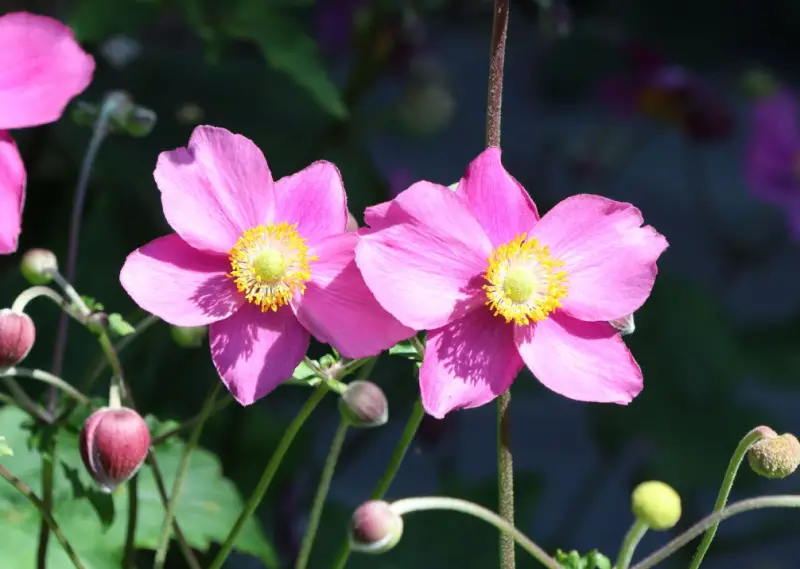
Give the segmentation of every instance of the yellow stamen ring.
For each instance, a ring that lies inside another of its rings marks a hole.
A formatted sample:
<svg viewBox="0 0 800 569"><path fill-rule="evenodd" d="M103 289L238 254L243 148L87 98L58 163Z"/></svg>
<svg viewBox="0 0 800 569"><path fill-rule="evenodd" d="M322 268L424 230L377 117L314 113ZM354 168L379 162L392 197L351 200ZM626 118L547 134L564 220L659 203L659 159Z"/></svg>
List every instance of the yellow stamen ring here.
<svg viewBox="0 0 800 569"><path fill-rule="evenodd" d="M535 238L527 239L527 234L517 235L511 242L499 246L493 251L488 260L488 268L485 274L487 284L483 285L487 298L486 304L495 315L504 317L506 322L525 325L545 319L555 310L561 306L561 300L568 295L568 274L561 269L565 263L561 260L552 258L546 245L540 245Z"/></svg>
<svg viewBox="0 0 800 569"><path fill-rule="evenodd" d="M239 292L244 293L246 300L260 307L262 312L269 310L275 311L288 303L296 292L304 293L306 285L311 276L310 263L317 260L316 256L308 254L306 240L297 233L297 224L284 223L259 225L245 231L228 254L232 269L227 276L233 279Z"/></svg>

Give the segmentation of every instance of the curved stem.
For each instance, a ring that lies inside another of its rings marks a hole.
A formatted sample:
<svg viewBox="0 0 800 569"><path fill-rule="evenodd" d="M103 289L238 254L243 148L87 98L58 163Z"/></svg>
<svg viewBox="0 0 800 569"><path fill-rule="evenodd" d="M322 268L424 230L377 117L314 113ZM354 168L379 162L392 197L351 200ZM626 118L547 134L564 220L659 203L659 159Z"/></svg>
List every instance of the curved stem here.
<svg viewBox="0 0 800 569"><path fill-rule="evenodd" d="M635 565L630 569L650 569L690 542L709 528L717 526L723 520L745 512L758 509L779 507L794 508L800 508L800 496L794 495L775 495L742 500L709 515L701 520L677 537L639 563Z"/></svg>
<svg viewBox="0 0 800 569"><path fill-rule="evenodd" d="M732 487L739 468L750 446L762 438L767 434L771 434L771 430L767 431L765 427L757 427L749 432L739 443L736 448L727 468L721 487L714 506L713 513L722 510L726 504ZM694 555L690 564L689 569L698 569L713 540L719 525L718 523L711 526L705 534Z"/></svg>
<svg viewBox="0 0 800 569"><path fill-rule="evenodd" d="M52 420L52 416L42 407L29 397L16 380L13 377L5 376L0 378L9 391L16 405L34 417L46 424Z"/></svg>
<svg viewBox="0 0 800 569"><path fill-rule="evenodd" d="M92 405L90 400L71 385L59 377L43 370L18 367L11 367L0 370L0 377L25 377L45 383L65 393L84 406L91 407Z"/></svg>
<svg viewBox="0 0 800 569"><path fill-rule="evenodd" d="M286 453L297 434L305 422L329 390L327 385L323 383L314 390L309 398L289 425L266 467L254 491L248 500L242 512L229 533L218 554L208 569L220 569L230 553L238 536L245 524L256 511L271 483Z"/></svg>
<svg viewBox="0 0 800 569"><path fill-rule="evenodd" d="M401 437L396 446L387 468L370 497L373 500L381 499L389 489L416 434L424 415L424 409L420 400L418 399L407 422ZM341 569L345 567L351 551L349 540L344 543L331 569Z"/></svg>
<svg viewBox="0 0 800 569"><path fill-rule="evenodd" d="M83 317L70 306L61 295L51 288L46 286L32 286L25 290L16 297L11 307L11 311L23 312L29 303L35 299L41 297L49 299L70 316L80 322L83 322Z"/></svg>
<svg viewBox="0 0 800 569"><path fill-rule="evenodd" d="M76 569L85 569L85 567L79 558L49 510L44 504L26 484L12 474L2 465L0 465L0 477L5 479L24 497L38 510L43 520L48 526L64 549L67 555L72 562Z"/></svg>
<svg viewBox="0 0 800 569"><path fill-rule="evenodd" d="M615 569L628 569L632 559L634 551L649 528L643 521L636 519L625 536L615 565Z"/></svg>
<svg viewBox="0 0 800 569"><path fill-rule="evenodd" d="M197 445L204 426L213 407L221 382L216 381L205 400L202 407L200 418L197 422L187 443L178 466L173 486L162 527L160 540L155 554L154 569L162 569L165 562L170 540L172 523L179 498L181 488L187 472L192 452Z"/></svg>
<svg viewBox="0 0 800 569"><path fill-rule="evenodd" d="M421 511L442 510L454 511L469 515L482 520L494 526L502 532L508 535L523 549L545 566L551 569L561 569L561 566L542 549L514 526L494 512L484 507L462 499L432 496L433 497L418 497L402 499L392 503L391 507L397 514L402 516L409 513Z"/></svg>
<svg viewBox="0 0 800 569"><path fill-rule="evenodd" d="M308 524L294 569L305 569L308 563L316 534L320 521L329 489L348 429L348 423L341 418L333 438L328 455L326 459L314 499Z"/></svg>

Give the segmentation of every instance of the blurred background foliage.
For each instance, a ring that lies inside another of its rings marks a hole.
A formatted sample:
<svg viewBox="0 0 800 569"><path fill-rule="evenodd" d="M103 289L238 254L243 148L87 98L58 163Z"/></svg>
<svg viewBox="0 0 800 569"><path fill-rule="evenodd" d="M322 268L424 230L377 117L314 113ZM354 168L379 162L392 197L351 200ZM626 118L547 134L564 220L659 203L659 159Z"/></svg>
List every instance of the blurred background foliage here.
<svg viewBox="0 0 800 569"><path fill-rule="evenodd" d="M761 423L780 431L796 430L800 366L800 254L784 230L781 213L752 199L741 177L741 158L748 131L745 71L765 67L790 83L800 44L800 4L792 0L765 2L706 0L515 0L512 4L503 144L505 166L527 187L542 213L568 194L590 191L634 202L670 241L651 300L636 315L637 330L627 341L645 373L645 390L629 407L577 404L547 393L524 371L514 387L519 524L551 549L600 549L612 557L630 520L627 491L644 478L661 478L677 488L686 502L683 528L708 511L732 450L745 432ZM119 286L118 272L127 253L167 231L152 174L158 153L185 144L195 124L214 124L248 136L262 148L277 178L319 159L333 160L343 173L351 211L360 219L365 206L386 200L418 178L452 184L482 147L491 3L480 0L4 0L3 11L28 10L65 19L97 61L95 80L79 101L97 104L109 90L122 89L159 116L154 131L144 139L115 134L103 145L93 171L80 248L77 288L135 323L143 317ZM209 423L201 442L208 451L192 462L186 508L178 517L201 553L223 537L304 395L301 388L285 387L247 410L229 406ZM391 496L433 492L466 497L494 507L492 411L487 408L425 423ZM316 480L337 416L330 400L301 433L258 515L264 531L251 527L230 567L288 566L297 549ZM56 124L15 133L28 169L28 196L20 249L46 246L65 258L68 216L78 168L92 132L67 115ZM349 514L375 481L417 394L409 361L384 355L371 376L387 391L392 413L385 432L351 432L311 565L325 569L342 542ZM216 376L206 349L178 349L166 325L159 322L122 354L127 376L141 410L165 422L191 418ZM383 557L352 557L349 568L483 568L494 565L497 537L478 522L447 514L414 514L400 547ZM780 554L780 541L792 536L793 514L772 513L722 531L706 563L711 567L794 567L797 560ZM699 95L642 90L634 101L608 100L597 89L607 78L637 78L633 44L655 52L690 75ZM122 496L103 504L69 486L71 468L79 470L73 434L67 432L60 451L70 519L84 519L83 541L121 542ZM64 378L78 385L100 356L90 335L75 327L70 339ZM8 494L2 493L0 553L29 548L35 526L17 522ZM49 368L57 314L44 302L32 308L39 336L27 364ZM35 472L39 461L26 460L24 420L4 408L0 420L23 468ZM14 256L0 258L0 297L7 306L24 286ZM747 471L738 479L735 495L798 490L796 482L761 484ZM140 540L142 567L156 538L144 529ZM93 567L111 567L117 557L100 547ZM141 514L156 532L160 513L157 504ZM159 450L168 470L179 441ZM25 551L16 568L27 569L32 553ZM685 566L688 550L667 566ZM184 566L175 551L169 567ZM145 470L139 488L153 484ZM669 536L646 539L645 549ZM52 568L66 567L54 552Z"/></svg>

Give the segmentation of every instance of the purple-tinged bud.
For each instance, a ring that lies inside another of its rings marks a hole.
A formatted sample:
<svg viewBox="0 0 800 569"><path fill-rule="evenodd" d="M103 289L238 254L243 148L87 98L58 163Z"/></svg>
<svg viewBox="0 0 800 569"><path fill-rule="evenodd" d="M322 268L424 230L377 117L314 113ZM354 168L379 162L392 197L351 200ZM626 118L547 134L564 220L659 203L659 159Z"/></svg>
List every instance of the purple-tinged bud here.
<svg viewBox="0 0 800 569"><path fill-rule="evenodd" d="M355 551L366 553L379 554L390 550L400 541L403 531L403 518L393 510L390 504L384 501L368 501L357 508L352 517L351 523L350 540L351 548Z"/></svg>
<svg viewBox="0 0 800 569"><path fill-rule="evenodd" d="M177 345L184 348L196 348L200 346L207 335L207 326L190 327L174 326L170 330L171 336Z"/></svg>
<svg viewBox="0 0 800 569"><path fill-rule="evenodd" d="M346 227L346 232L352 232L357 231L359 227L358 222L351 212L348 209L347 215L348 217Z"/></svg>
<svg viewBox="0 0 800 569"><path fill-rule="evenodd" d="M361 380L350 382L339 400L339 409L342 416L351 426L358 428L368 428L382 426L388 421L389 414L388 401L383 391L373 382Z"/></svg>
<svg viewBox="0 0 800 569"><path fill-rule="evenodd" d="M48 250L42 249L30 249L22 257L20 269L23 277L32 285L43 285L48 284L53 281L52 272L59 270L57 259L54 253Z"/></svg>
<svg viewBox="0 0 800 569"><path fill-rule="evenodd" d="M135 475L143 463L148 453L150 442L150 435L147 425L137 412L128 408L111 408L105 407L96 411L87 418L80 435L80 453L86 469L103 492L112 492L115 488Z"/></svg>
<svg viewBox="0 0 800 569"><path fill-rule="evenodd" d="M0 309L0 369L17 365L27 356L35 341L36 332L34 323L26 313L14 311L7 309Z"/></svg>
<svg viewBox="0 0 800 569"><path fill-rule="evenodd" d="M752 470L761 476L772 479L781 479L793 474L800 464L800 443L796 437L789 433L780 435L766 436L752 445L748 450L748 462Z"/></svg>
<svg viewBox="0 0 800 569"><path fill-rule="evenodd" d="M610 321L610 324L619 332L620 336L625 336L631 334L635 331L635 326L633 313L628 316Z"/></svg>

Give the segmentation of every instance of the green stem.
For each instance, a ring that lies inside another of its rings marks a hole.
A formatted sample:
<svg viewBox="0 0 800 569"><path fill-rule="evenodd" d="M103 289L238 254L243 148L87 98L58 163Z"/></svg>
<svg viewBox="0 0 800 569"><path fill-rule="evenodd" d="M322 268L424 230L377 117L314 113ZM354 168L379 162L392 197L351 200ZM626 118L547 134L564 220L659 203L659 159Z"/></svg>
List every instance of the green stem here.
<svg viewBox="0 0 800 569"><path fill-rule="evenodd" d="M294 569L305 569L308 563L316 534L321 518L329 489L348 429L348 424L345 420L341 419L333 438L328 455L325 462L313 503L308 525Z"/></svg>
<svg viewBox="0 0 800 569"><path fill-rule="evenodd" d="M71 385L62 379L48 372L42 370L17 367L12 367L0 370L0 377L25 377L45 383L62 391L84 406L91 407L91 401Z"/></svg>
<svg viewBox="0 0 800 569"><path fill-rule="evenodd" d="M420 511L443 510L454 511L469 515L482 520L494 526L503 533L508 535L523 549L542 564L550 569L562 569L560 565L540 547L514 526L494 512L484 507L465 500L455 498L434 496L402 499L391 504L392 510L400 516L410 513Z"/></svg>
<svg viewBox="0 0 800 569"><path fill-rule="evenodd" d="M628 569L633 557L634 551L649 528L647 524L640 520L636 519L629 530L626 534L624 539L615 565L615 569Z"/></svg>
<svg viewBox="0 0 800 569"><path fill-rule="evenodd" d="M727 502L739 468L750 446L772 431L764 427L757 427L749 432L739 443L729 463L719 492L714 507L713 512L717 512L723 509ZM719 526L719 522L709 528L698 547L688 569L698 569L709 548Z"/></svg>
<svg viewBox="0 0 800 569"><path fill-rule="evenodd" d="M391 485L415 436L424 415L424 409L420 400L418 398L402 434L395 448L389 463L384 473L369 499L375 500L383 498ZM351 550L349 540L344 543L332 567L334 569L342 569L346 566Z"/></svg>
<svg viewBox="0 0 800 569"><path fill-rule="evenodd" d="M54 456L56 451L55 437L51 436L49 441L41 454L41 458L42 470L41 474L42 490L42 498L41 502L42 510L47 512L52 519L53 503ZM47 559L47 552L51 525L43 514L39 535L39 539L37 553L37 569L46 569Z"/></svg>
<svg viewBox="0 0 800 569"><path fill-rule="evenodd" d="M639 563L635 565L630 569L650 569L666 559L675 552L711 527L717 527L722 520L751 510L780 507L791 508L800 508L800 496L794 495L775 495L748 499L737 502L709 515Z"/></svg>
<svg viewBox="0 0 800 569"><path fill-rule="evenodd" d="M136 569L135 556L136 552L135 543L135 537L138 515L138 477L134 476L127 484L128 500L128 512L126 536L124 550L124 565L125 569Z"/></svg>
<svg viewBox="0 0 800 569"><path fill-rule="evenodd" d="M510 436L511 427L510 410L511 394L509 389L499 395L497 405L497 453L499 513L509 524L514 525L515 521L514 506L514 475ZM503 533L500 537L500 569L515 569L515 544L510 535Z"/></svg>
<svg viewBox="0 0 800 569"><path fill-rule="evenodd" d="M213 386L203 404L200 418L197 422L187 443L178 466L173 486L162 527L160 540L155 554L154 569L163 569L170 540L172 523L179 498L181 488L187 474L192 452L197 445L205 423L209 416L222 382L215 381Z"/></svg>
<svg viewBox="0 0 800 569"><path fill-rule="evenodd" d="M76 569L86 569L77 554L61 530L58 524L51 514L51 510L45 506L45 505L25 483L13 475L2 465L0 465L0 477L5 479L25 498L37 509L43 520L47 525L63 548Z"/></svg>
<svg viewBox="0 0 800 569"><path fill-rule="evenodd" d="M236 539L246 523L256 511L271 483L285 455L302 426L329 390L327 385L323 383L314 390L309 398L289 425L277 447L265 468L256 488L248 500L242 512L222 545L220 551L208 569L220 569L232 550Z"/></svg>
<svg viewBox="0 0 800 569"><path fill-rule="evenodd" d="M32 286L18 295L12 304L11 310L17 312L23 312L29 303L36 298L43 297L49 299L70 316L80 322L83 322L83 316L77 312L66 302L64 298L51 288L46 286Z"/></svg>

